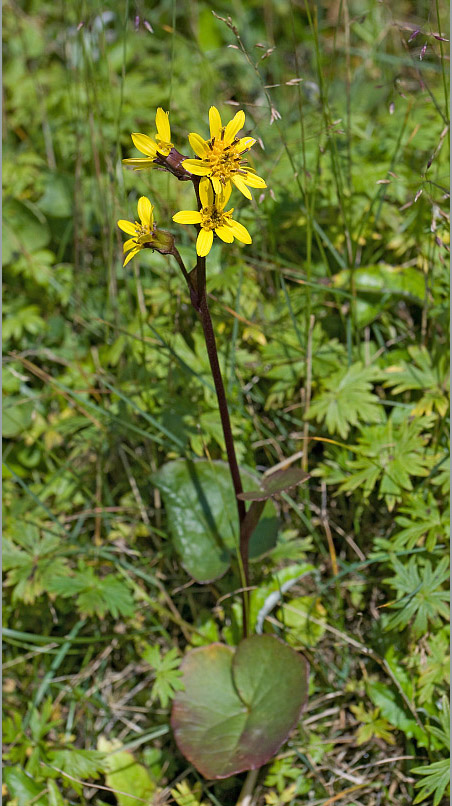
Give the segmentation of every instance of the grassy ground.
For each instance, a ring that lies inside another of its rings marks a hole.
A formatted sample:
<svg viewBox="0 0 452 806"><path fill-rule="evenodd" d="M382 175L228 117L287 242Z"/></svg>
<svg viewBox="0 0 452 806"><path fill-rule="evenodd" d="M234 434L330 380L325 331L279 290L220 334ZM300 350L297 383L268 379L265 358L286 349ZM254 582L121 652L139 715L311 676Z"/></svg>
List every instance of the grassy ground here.
<svg viewBox="0 0 452 806"><path fill-rule="evenodd" d="M309 703L299 724L272 764L262 768L253 788L254 803L383 806L446 803L448 639L447 583L448 250L448 139L446 7L441 1L303 3L292 0L177 3L30 2L4 4L4 390L4 570L4 801L8 806L135 803L236 804L247 775L215 782L203 780L175 746L169 721L179 661L188 648L218 640L235 645L240 638L240 579L235 562L224 577L204 586L190 580L172 543L162 499L152 477L167 461L182 456L224 459L224 445L201 331L176 264L148 250L122 269L122 241L116 219L135 219L138 196L150 196L159 225L172 231L189 266L195 261L192 230L171 223L174 211L193 208L189 186L163 173L125 170L120 159L137 155L129 133L154 131L155 109L170 109L173 142L188 155L187 132L208 133L208 108L215 103L226 120L243 107L247 131L258 140L249 159L269 187L250 203L234 196L235 213L254 238L251 247L216 243L208 260L208 288L240 463L260 472L292 456L313 474L308 484L282 496L278 542L251 570L255 612L286 582L287 590L265 619L263 630L278 634L306 655L311 665ZM127 772L114 772L120 744L136 759Z"/></svg>

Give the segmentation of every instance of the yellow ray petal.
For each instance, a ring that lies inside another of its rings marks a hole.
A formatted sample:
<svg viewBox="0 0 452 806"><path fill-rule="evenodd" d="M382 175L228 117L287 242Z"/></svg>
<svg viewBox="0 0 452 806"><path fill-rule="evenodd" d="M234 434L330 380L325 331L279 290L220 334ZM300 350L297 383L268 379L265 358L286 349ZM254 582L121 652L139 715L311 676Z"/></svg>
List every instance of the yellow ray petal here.
<svg viewBox="0 0 452 806"><path fill-rule="evenodd" d="M147 243L151 243L154 241L154 237L152 233L149 233L138 236L136 240L138 245L142 248L142 245Z"/></svg>
<svg viewBox="0 0 452 806"><path fill-rule="evenodd" d="M136 227L133 223L126 220L118 220L117 223L118 226L121 230L130 235L136 235Z"/></svg>
<svg viewBox="0 0 452 806"><path fill-rule="evenodd" d="M131 259L140 251L140 247L137 247L137 248L131 251L127 256L124 261L123 266L126 266Z"/></svg>
<svg viewBox="0 0 452 806"><path fill-rule="evenodd" d="M191 147L196 154L202 159L209 150L209 149L202 137L196 133L190 133L188 137Z"/></svg>
<svg viewBox="0 0 452 806"><path fill-rule="evenodd" d="M239 130L244 127L245 118L245 114L241 109L227 125L225 130L224 139L225 144L231 144Z"/></svg>
<svg viewBox="0 0 452 806"><path fill-rule="evenodd" d="M171 134L169 120L169 113L164 111L160 106L157 110L156 115L155 121L158 134L159 138L164 141L169 143L171 139Z"/></svg>
<svg viewBox="0 0 452 806"><path fill-rule="evenodd" d="M221 193L218 202L221 209L224 209L231 195L232 190L232 186L229 181L225 186L222 187Z"/></svg>
<svg viewBox="0 0 452 806"><path fill-rule="evenodd" d="M201 222L201 213L197 211L181 211L173 215L173 219L176 223L189 224L195 224Z"/></svg>
<svg viewBox="0 0 452 806"><path fill-rule="evenodd" d="M123 252L127 252L135 246L136 246L136 242L134 238L131 238L126 241L123 245Z"/></svg>
<svg viewBox="0 0 452 806"><path fill-rule="evenodd" d="M252 240L250 235L246 228L241 224L235 220L231 219L229 223L231 229L233 234L237 239L246 244L251 244Z"/></svg>
<svg viewBox="0 0 452 806"><path fill-rule="evenodd" d="M243 176L243 179L246 183L248 185L255 188L266 188L267 186L264 180L251 171L247 170L245 176Z"/></svg>
<svg viewBox="0 0 452 806"><path fill-rule="evenodd" d="M147 197L141 196L138 202L138 213L141 221L144 226L151 229L153 222L153 207Z"/></svg>
<svg viewBox="0 0 452 806"><path fill-rule="evenodd" d="M209 252L211 248L213 241L213 231L201 229L198 235L196 244L196 248L197 254L201 257L205 257Z"/></svg>
<svg viewBox="0 0 452 806"><path fill-rule="evenodd" d="M200 160L194 159L187 159L182 161L182 166L189 172L199 176L205 176L211 173L211 169L210 165Z"/></svg>
<svg viewBox="0 0 452 806"><path fill-rule="evenodd" d="M210 180L206 178L202 178L200 182L199 187L199 194L202 206L207 207L214 205L214 196Z"/></svg>
<svg viewBox="0 0 452 806"><path fill-rule="evenodd" d="M211 138L219 136L222 125L221 118L218 110L215 106L211 106L209 110L209 114L210 132Z"/></svg>
<svg viewBox="0 0 452 806"><path fill-rule="evenodd" d="M221 182L217 177L211 176L211 180L215 194L220 194L222 190L223 187Z"/></svg>
<svg viewBox="0 0 452 806"><path fill-rule="evenodd" d="M255 138L249 137L244 137L239 139L238 143L235 145L235 149L239 152L243 152L250 149L256 142Z"/></svg>
<svg viewBox="0 0 452 806"><path fill-rule="evenodd" d="M137 149L148 156L155 158L157 154L157 145L151 138L146 135L139 133L132 133L131 136L134 144Z"/></svg>
<svg viewBox="0 0 452 806"><path fill-rule="evenodd" d="M129 165L134 166L140 169L148 167L153 167L153 158L129 158L121 160L123 163Z"/></svg>
<svg viewBox="0 0 452 806"><path fill-rule="evenodd" d="M252 200L252 196L242 177L237 174L232 177L232 181L237 188L241 192L242 192L245 197Z"/></svg>
<svg viewBox="0 0 452 806"><path fill-rule="evenodd" d="M215 232L224 242L231 243L233 242L234 236L231 228L227 226L221 226L216 228L215 227Z"/></svg>

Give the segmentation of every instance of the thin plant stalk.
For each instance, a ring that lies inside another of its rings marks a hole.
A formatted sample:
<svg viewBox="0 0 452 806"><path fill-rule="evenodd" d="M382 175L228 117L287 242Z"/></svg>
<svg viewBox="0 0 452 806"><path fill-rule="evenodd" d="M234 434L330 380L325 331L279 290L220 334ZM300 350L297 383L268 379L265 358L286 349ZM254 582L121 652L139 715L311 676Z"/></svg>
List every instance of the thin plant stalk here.
<svg viewBox="0 0 452 806"><path fill-rule="evenodd" d="M245 504L238 496L243 492L243 488L235 448L225 389L218 357L218 353L213 325L208 305L206 291L206 258L198 256L196 266L192 273L188 273L178 250L174 246L171 254L175 257L189 289L191 302L199 316L203 330L207 352L215 388L229 467L235 494L240 532L239 553L239 569L242 580L242 599L243 633L245 638L248 634L249 588L250 581L249 574L248 549L250 536L243 526L246 516L246 509ZM192 178L199 210L202 206L199 195L199 180L196 176Z"/></svg>

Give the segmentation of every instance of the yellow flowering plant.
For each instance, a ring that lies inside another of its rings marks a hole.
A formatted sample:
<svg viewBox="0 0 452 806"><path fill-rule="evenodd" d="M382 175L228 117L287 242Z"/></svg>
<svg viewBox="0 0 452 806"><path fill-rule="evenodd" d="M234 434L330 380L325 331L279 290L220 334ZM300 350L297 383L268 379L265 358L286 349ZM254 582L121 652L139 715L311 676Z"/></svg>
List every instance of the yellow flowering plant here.
<svg viewBox="0 0 452 806"><path fill-rule="evenodd" d="M308 665L291 647L268 635L250 635L250 601L249 544L269 498L282 493L305 480L308 474L296 468L280 469L279 464L260 484L260 489L244 492L241 472L238 465L225 390L219 362L215 335L206 293L206 260L216 238L229 245L236 240L247 246L253 241L246 227L232 217L234 210L229 203L234 188L247 198L251 198L250 187L265 188L266 182L247 166L244 156L257 141L249 136L237 137L245 122L245 114L240 110L224 127L218 110L213 106L209 110L210 139L206 140L196 133L189 133L189 142L197 157L192 159L179 152L171 141L169 114L159 107L156 116L156 134L153 138L141 133L132 134L133 144L145 157L125 159L124 163L138 170L150 168L167 171L181 181L192 181L197 209L179 210L171 218L176 223L196 227L196 265L188 272L171 233L159 229L154 219L154 207L145 195L138 200L138 221L118 220L118 227L129 236L124 245L124 266L146 248L172 255L177 262L188 288L192 305L201 323L216 393L237 512L239 546L238 569L241 579L243 640L237 649L231 667L232 648L219 644L199 648L188 654L182 664L181 688L173 702L171 723L179 749L206 778L221 778L261 766L273 756L296 722L306 697L308 681ZM244 706L233 674L262 678L263 668L267 686L270 678L273 699L258 695ZM208 562L209 572L199 577L200 546L192 545L188 570L198 581L209 581L216 576ZM184 481L177 477L171 500L186 507L190 497L184 498ZM216 490L214 467L209 466L209 490L223 498L222 482ZM218 704L225 695L225 686L228 693L224 710L226 721L218 717ZM229 712L235 713L232 741ZM187 517L198 523L198 517L194 509ZM222 536L215 531L215 547ZM248 730L243 719L253 727Z"/></svg>
<svg viewBox="0 0 452 806"><path fill-rule="evenodd" d="M189 289L191 302L201 320L219 404L228 460L236 496L243 494L243 489L235 451L226 398L220 370L214 333L206 296L206 257L210 252L215 236L225 243L231 243L236 239L245 244L251 244L252 239L247 229L232 217L233 208L226 210L234 185L246 198L251 198L249 187L266 188L266 182L247 166L243 156L257 141L249 136L237 137L245 122L245 114L240 110L224 127L218 109L213 106L209 109L210 139L206 140L196 133L190 133L188 138L197 158L191 159L177 150L171 141L171 130L168 113L161 106L157 110L155 119L156 133L153 138L144 133L132 133L132 142L145 157L124 159L124 163L138 170L151 168L168 171L182 181L192 181L198 209L178 211L173 217L174 223L193 224L198 232L196 242L196 266L191 272L187 270L171 235L157 228L154 219L154 209L148 197L140 197L138 204L139 221L118 220L118 226L130 237L124 245L125 265L143 249L149 248L175 257ZM243 583L248 586L248 544L251 534L242 529L240 548L242 555ZM243 524L246 516L245 502L237 497L238 521ZM244 629L246 633L246 619L247 599L245 594L244 603Z"/></svg>
<svg viewBox="0 0 452 806"><path fill-rule="evenodd" d="M244 493L234 445L226 396L219 364L215 336L208 305L206 289L206 258L211 250L216 235L223 243L232 244L235 239L244 244L252 244L251 235L243 225L232 217L234 208L227 209L234 187L247 198L251 198L250 188L265 188L267 183L246 164L244 156L257 141L251 136L237 136L245 124L245 114L240 110L224 127L218 109L212 105L209 111L210 138L205 141L199 134L189 133L188 140L197 157L192 159L179 152L172 143L169 113L159 106L155 117L156 131L154 139L143 133L132 133L134 146L145 156L141 158L127 158L123 162L136 170L151 168L167 171L181 181L192 181L198 209L176 211L172 218L175 223L196 226L196 266L189 272L176 246L174 237L166 231L158 229L154 220L154 208L148 198L143 195L138 202L139 221L118 220L118 227L131 237L124 243L125 265L145 248L171 255L176 259L188 287L191 302L201 321L217 397L230 472L235 493L240 530L240 566L243 584L243 629L246 637L248 628L248 593L249 583L248 548L251 535L258 523L266 499L284 489L285 480L278 477L278 484L254 497ZM304 479L306 474L299 475L295 472L295 484ZM294 485L294 473L292 468L289 484ZM247 512L245 501L251 502Z"/></svg>

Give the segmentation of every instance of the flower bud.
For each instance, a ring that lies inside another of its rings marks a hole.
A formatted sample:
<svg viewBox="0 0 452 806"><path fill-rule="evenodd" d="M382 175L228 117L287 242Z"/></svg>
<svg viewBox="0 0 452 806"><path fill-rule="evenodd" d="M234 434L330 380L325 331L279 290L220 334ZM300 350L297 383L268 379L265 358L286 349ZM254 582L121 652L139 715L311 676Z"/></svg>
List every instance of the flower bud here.
<svg viewBox="0 0 452 806"><path fill-rule="evenodd" d="M172 234L164 230L158 229L156 228L152 233L152 238L145 244L145 248L150 248L162 254L172 254L174 247L174 238Z"/></svg>

